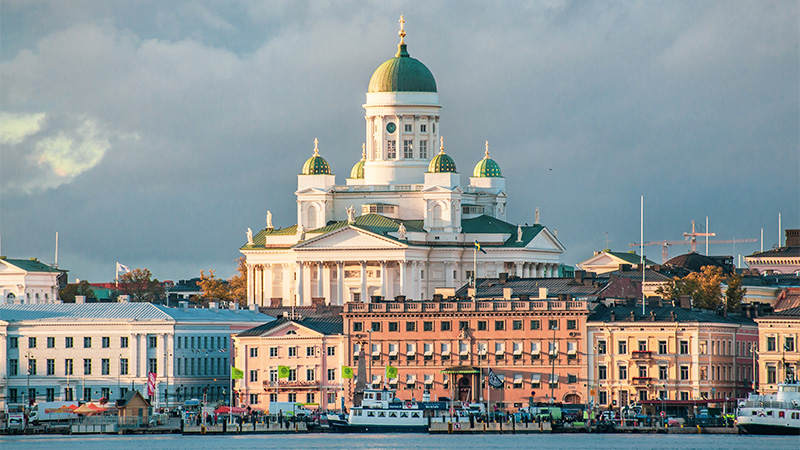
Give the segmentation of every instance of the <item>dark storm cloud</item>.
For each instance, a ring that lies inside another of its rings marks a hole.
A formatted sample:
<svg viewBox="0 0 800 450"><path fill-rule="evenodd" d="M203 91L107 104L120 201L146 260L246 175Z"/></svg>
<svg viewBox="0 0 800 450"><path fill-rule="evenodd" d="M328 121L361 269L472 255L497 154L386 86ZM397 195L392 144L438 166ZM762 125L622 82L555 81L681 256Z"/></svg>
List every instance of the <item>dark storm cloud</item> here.
<svg viewBox="0 0 800 450"><path fill-rule="evenodd" d="M541 207L543 224L554 229L568 249L562 261L572 265L604 247L606 230L615 249L624 250L639 237L639 196L645 194L645 239L679 239L691 220L709 218L720 239L755 237L764 226L767 246L777 242L777 213L783 213L783 227L799 226L798 139L799 108L798 9L796 2L613 3L565 2L488 5L478 1L424 4L276 2L219 3L4 2L0 25L2 117L66 118L60 128L49 122L3 150L0 214L3 255L51 260L53 234L60 231L60 264L77 277L101 281L112 277L114 261L151 269L160 279L188 278L209 267L230 275L247 227L263 227L265 211L271 209L277 226L293 223L295 176L317 138L340 183L361 155L364 93L371 71L395 52L398 15L406 14L409 51L436 75L442 106L442 134L464 177L481 156L485 139L508 180L510 222L532 222L534 208ZM47 184L52 169L31 163L31 156L47 135L82 136L77 133L88 120L107 145L100 158L85 158L72 177ZM759 247L739 245L735 253L748 254ZM35 188L8 189L11 179ZM649 248L648 257L659 260L658 247ZM732 247L719 247L717 253L733 254Z"/></svg>

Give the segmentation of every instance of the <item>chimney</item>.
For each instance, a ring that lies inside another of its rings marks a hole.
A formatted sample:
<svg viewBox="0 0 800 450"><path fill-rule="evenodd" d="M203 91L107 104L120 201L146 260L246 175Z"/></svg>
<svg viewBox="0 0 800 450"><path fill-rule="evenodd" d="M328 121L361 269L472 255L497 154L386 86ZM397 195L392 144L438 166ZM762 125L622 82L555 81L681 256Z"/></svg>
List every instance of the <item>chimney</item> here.
<svg viewBox="0 0 800 450"><path fill-rule="evenodd" d="M86 301L86 296L82 295L76 295L75 298L75 303L78 304L84 304Z"/></svg>
<svg viewBox="0 0 800 450"><path fill-rule="evenodd" d="M271 298L270 301L270 307L274 308L281 307L282 303L282 298Z"/></svg>
<svg viewBox="0 0 800 450"><path fill-rule="evenodd" d="M612 310L610 314L610 320L611 322L615 322L616 320L616 316L614 311Z"/></svg>
<svg viewBox="0 0 800 450"><path fill-rule="evenodd" d="M180 301L179 304L179 308L183 310L184 312L188 312L189 307L188 306L189 301Z"/></svg>
<svg viewBox="0 0 800 450"><path fill-rule="evenodd" d="M402 295L399 295L395 297L395 301L399 303L404 303L406 299L406 296Z"/></svg>
<svg viewBox="0 0 800 450"><path fill-rule="evenodd" d="M785 232L786 236L785 245L787 247L800 247L800 229L786 229Z"/></svg>
<svg viewBox="0 0 800 450"><path fill-rule="evenodd" d="M630 265L632 264L620 264L619 266L619 270L622 271L630 271L632 266Z"/></svg>
<svg viewBox="0 0 800 450"><path fill-rule="evenodd" d="M121 303L126 303L130 302L130 295L120 295L118 298L118 302Z"/></svg>
<svg viewBox="0 0 800 450"><path fill-rule="evenodd" d="M503 299L506 300L512 300L513 290L512 288L503 288Z"/></svg>
<svg viewBox="0 0 800 450"><path fill-rule="evenodd" d="M539 290L538 299L547 299L548 295L548 288L544 287L540 287Z"/></svg>
<svg viewBox="0 0 800 450"><path fill-rule="evenodd" d="M682 295L680 298L680 302L679 304L680 308L687 309L691 309L692 304L691 297L687 295Z"/></svg>
<svg viewBox="0 0 800 450"><path fill-rule="evenodd" d="M208 307L209 310L217 310L217 302L209 302Z"/></svg>
<svg viewBox="0 0 800 450"><path fill-rule="evenodd" d="M649 319L654 322L656 320L656 316L655 311L651 310L650 313Z"/></svg>
<svg viewBox="0 0 800 450"><path fill-rule="evenodd" d="M499 274L499 282L500 284L504 284L507 282L508 278L508 273L503 272Z"/></svg>
<svg viewBox="0 0 800 450"><path fill-rule="evenodd" d="M231 301L229 307L229 309L237 313L238 313L238 307L239 305L237 301Z"/></svg>
<svg viewBox="0 0 800 450"><path fill-rule="evenodd" d="M574 273L574 280L579 283L582 283L583 280L585 275L585 271L583 270L575 270Z"/></svg>
<svg viewBox="0 0 800 450"><path fill-rule="evenodd" d="M519 296L519 300L522 301L526 301L530 300L530 295L528 294L520 294Z"/></svg>
<svg viewBox="0 0 800 450"><path fill-rule="evenodd" d="M255 314L259 314L259 310L257 305L254 303L249 305L249 310Z"/></svg>

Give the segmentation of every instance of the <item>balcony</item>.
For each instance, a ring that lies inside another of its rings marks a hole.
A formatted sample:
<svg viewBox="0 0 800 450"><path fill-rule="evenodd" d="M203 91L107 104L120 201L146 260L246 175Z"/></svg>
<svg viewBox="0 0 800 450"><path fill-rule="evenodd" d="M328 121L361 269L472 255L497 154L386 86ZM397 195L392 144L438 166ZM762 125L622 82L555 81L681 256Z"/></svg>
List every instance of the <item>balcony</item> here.
<svg viewBox="0 0 800 450"><path fill-rule="evenodd" d="M632 359L639 360L647 360L651 359L652 355L651 351L638 350L634 350L632 353Z"/></svg>
<svg viewBox="0 0 800 450"><path fill-rule="evenodd" d="M637 385L645 385L649 384L653 380L652 377L632 377L632 384Z"/></svg>

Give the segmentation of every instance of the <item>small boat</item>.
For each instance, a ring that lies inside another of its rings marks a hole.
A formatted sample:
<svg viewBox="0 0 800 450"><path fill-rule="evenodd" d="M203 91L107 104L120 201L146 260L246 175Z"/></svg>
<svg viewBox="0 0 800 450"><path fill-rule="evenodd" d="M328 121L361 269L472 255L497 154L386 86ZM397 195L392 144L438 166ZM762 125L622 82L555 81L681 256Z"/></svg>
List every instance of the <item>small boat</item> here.
<svg viewBox="0 0 800 450"><path fill-rule="evenodd" d="M426 395L422 402L410 401L404 401L395 397L395 391L390 389L365 389L361 405L352 407L349 412L347 420L328 420L329 427L332 432L354 433L427 432L432 421L442 421L463 424L468 423L485 412L483 404L445 401L430 402Z"/></svg>
<svg viewBox="0 0 800 450"><path fill-rule="evenodd" d="M751 393L746 400L740 402L737 415L737 425L740 431L745 434L774 435L800 435L800 384L796 379L778 385L778 390L776 394L760 395L756 393Z"/></svg>

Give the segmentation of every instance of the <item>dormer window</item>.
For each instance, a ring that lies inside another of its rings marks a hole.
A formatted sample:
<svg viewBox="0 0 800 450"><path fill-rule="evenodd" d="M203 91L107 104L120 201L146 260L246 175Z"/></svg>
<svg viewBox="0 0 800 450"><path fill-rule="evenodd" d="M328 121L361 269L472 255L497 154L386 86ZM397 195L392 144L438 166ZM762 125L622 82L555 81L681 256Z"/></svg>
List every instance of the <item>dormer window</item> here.
<svg viewBox="0 0 800 450"><path fill-rule="evenodd" d="M379 203L375 203L373 204L368 204L362 205L362 215L371 214L379 214L388 216L393 217L397 217L398 211L398 205Z"/></svg>

